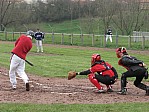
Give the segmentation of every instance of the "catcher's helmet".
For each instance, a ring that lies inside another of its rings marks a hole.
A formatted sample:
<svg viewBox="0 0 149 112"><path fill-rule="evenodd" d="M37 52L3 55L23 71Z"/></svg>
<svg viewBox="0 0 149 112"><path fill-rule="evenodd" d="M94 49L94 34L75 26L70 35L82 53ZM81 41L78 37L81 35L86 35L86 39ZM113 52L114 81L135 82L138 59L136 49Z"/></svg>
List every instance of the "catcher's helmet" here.
<svg viewBox="0 0 149 112"><path fill-rule="evenodd" d="M116 49L116 52L117 58L121 58L122 54L127 54L126 48L124 47L120 47Z"/></svg>
<svg viewBox="0 0 149 112"><path fill-rule="evenodd" d="M116 49L116 52L125 53L127 52L125 47L120 47Z"/></svg>
<svg viewBox="0 0 149 112"><path fill-rule="evenodd" d="M101 59L101 58L100 54L93 54L91 58L91 65L93 65L96 61L100 61Z"/></svg>
<svg viewBox="0 0 149 112"><path fill-rule="evenodd" d="M30 31L27 31L26 35L30 35L30 36L34 37L34 32L32 30L28 30Z"/></svg>

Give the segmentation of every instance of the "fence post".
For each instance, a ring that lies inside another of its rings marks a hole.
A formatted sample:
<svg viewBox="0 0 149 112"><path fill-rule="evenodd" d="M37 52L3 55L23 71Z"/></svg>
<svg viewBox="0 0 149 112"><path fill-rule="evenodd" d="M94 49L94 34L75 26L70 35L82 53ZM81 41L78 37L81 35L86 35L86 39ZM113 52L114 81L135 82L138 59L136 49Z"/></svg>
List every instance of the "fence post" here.
<svg viewBox="0 0 149 112"><path fill-rule="evenodd" d="M102 48L103 46L103 41L102 37L98 36L100 37L101 45Z"/></svg>
<svg viewBox="0 0 149 112"><path fill-rule="evenodd" d="M52 32L52 42L54 45L54 32Z"/></svg>
<svg viewBox="0 0 149 112"><path fill-rule="evenodd" d="M103 47L106 47L106 33L104 36L104 42Z"/></svg>
<svg viewBox="0 0 149 112"><path fill-rule="evenodd" d="M131 36L129 34L128 41L128 47L130 50L131 46Z"/></svg>
<svg viewBox="0 0 149 112"><path fill-rule="evenodd" d="M71 45L73 45L73 34L71 34Z"/></svg>
<svg viewBox="0 0 149 112"><path fill-rule="evenodd" d="M83 46L84 43L84 39L83 34L79 35L81 36L81 43Z"/></svg>
<svg viewBox="0 0 149 112"><path fill-rule="evenodd" d="M61 44L63 44L64 38L64 34L62 32L61 39Z"/></svg>
<svg viewBox="0 0 149 112"><path fill-rule="evenodd" d="M5 40L7 40L7 31L3 32L5 33Z"/></svg>
<svg viewBox="0 0 149 112"><path fill-rule="evenodd" d="M116 33L116 47L118 47L118 35Z"/></svg>
<svg viewBox="0 0 149 112"><path fill-rule="evenodd" d="M14 32L12 32L13 38L13 42L14 40Z"/></svg>
<svg viewBox="0 0 149 112"><path fill-rule="evenodd" d="M94 46L94 34L92 34L92 46Z"/></svg>
<svg viewBox="0 0 149 112"><path fill-rule="evenodd" d="M142 36L142 48L144 51L145 47L145 36Z"/></svg>

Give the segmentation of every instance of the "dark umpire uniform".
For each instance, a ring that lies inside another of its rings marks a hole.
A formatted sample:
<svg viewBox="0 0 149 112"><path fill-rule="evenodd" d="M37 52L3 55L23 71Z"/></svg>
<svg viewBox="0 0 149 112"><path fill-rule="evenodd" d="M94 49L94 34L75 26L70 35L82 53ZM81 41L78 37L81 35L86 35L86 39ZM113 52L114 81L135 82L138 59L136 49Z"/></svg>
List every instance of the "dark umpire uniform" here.
<svg viewBox="0 0 149 112"><path fill-rule="evenodd" d="M115 51L117 52L117 55L118 57L120 52L121 53L121 57L118 58L121 58L118 63L120 65L127 69L127 71L123 73L122 72L121 81L121 91L117 93L122 94L126 94L127 89L126 91L127 76L128 77L136 77L135 82L134 80L134 85L139 88L146 91L146 95L149 95L149 86L146 85L140 82L142 81L144 77L147 78L147 74L148 74L147 70L144 66L144 65L143 61L139 60L135 57L131 56L128 55L126 51L126 48L122 47L123 48L119 48Z"/></svg>

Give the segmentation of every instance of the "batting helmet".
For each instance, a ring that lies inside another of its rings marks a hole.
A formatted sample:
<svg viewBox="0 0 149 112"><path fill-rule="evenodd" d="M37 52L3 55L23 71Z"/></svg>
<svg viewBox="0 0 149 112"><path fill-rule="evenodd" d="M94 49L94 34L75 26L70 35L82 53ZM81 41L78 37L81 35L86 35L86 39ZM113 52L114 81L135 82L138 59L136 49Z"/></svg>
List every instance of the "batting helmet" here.
<svg viewBox="0 0 149 112"><path fill-rule="evenodd" d="M30 35L30 36L34 37L34 32L32 30L28 30L30 31L27 31L26 35Z"/></svg>
<svg viewBox="0 0 149 112"><path fill-rule="evenodd" d="M96 61L100 61L101 59L101 58L100 54L93 54L91 58L91 65L93 65Z"/></svg>

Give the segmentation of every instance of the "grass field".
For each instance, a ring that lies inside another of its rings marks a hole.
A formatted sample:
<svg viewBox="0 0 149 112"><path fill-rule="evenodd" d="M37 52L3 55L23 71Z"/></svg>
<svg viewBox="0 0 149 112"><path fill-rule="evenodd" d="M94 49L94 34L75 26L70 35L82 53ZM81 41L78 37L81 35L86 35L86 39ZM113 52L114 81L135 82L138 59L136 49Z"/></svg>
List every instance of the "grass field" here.
<svg viewBox="0 0 149 112"><path fill-rule="evenodd" d="M147 112L149 111L148 107L149 103L128 103L112 104L81 104L73 104L69 105L59 104L46 105L40 104L15 104L11 103L6 104L2 103L0 105L0 112L102 112L100 111L105 112Z"/></svg>
<svg viewBox="0 0 149 112"><path fill-rule="evenodd" d="M90 58L93 53L97 53L101 54L102 58L112 64L117 70L119 74L120 77L121 73L125 71L123 68L118 66L117 63L118 59L116 57L115 53L115 49L107 50L102 50L97 48L95 49L91 49L85 48L85 47L80 50L80 48L76 47L61 47L61 49L59 45L54 45L48 46L50 45L44 45L44 53L36 53L36 49L35 44L26 59L30 61L36 66L32 67L30 67L27 63L26 66L26 72L32 74L41 76L52 77L57 77L66 78L67 76L67 72L71 70L80 71L88 69L90 66ZM149 103L135 103L105 104L95 104L97 105L89 104L75 104L71 105L57 104L51 104L47 105L39 104L23 104L5 103L1 103L0 106L0 112L94 112L98 111L107 112L141 112L147 112L149 111L148 107ZM0 66L9 69L9 60L11 53L10 53L14 45L14 43L10 43L0 42ZM132 54L142 60L148 65L149 65L149 55L142 54L138 53L136 54ZM84 76L80 77L78 78L84 78Z"/></svg>

